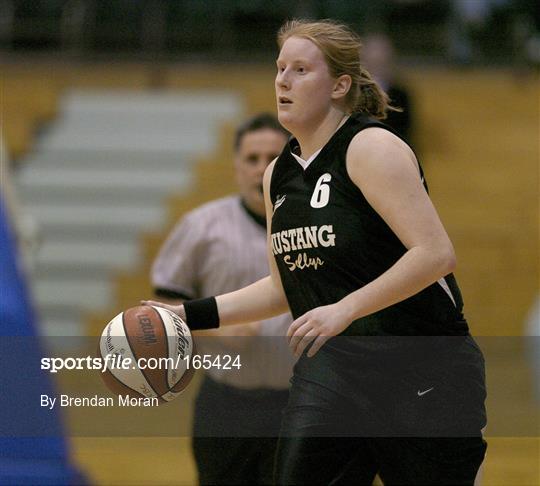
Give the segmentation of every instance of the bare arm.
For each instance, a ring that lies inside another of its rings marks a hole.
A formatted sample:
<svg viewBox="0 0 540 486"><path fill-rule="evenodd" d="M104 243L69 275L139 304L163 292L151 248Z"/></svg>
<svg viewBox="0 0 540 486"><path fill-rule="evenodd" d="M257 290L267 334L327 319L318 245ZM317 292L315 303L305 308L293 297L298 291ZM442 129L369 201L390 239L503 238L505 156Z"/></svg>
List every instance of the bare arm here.
<svg viewBox="0 0 540 486"><path fill-rule="evenodd" d="M220 326L228 326L238 324L251 323L273 317L284 313L289 310L273 255L271 253L270 237L271 232L270 225L273 210L269 192L272 172L275 161L270 164L265 173L263 183L266 213L268 224L267 236L268 260L270 271L270 275L242 289L216 297L220 321ZM169 305L154 301L143 301L142 304L162 306L169 309L185 319L185 312L182 305Z"/></svg>
<svg viewBox="0 0 540 486"><path fill-rule="evenodd" d="M359 187L370 204L396 234L408 251L390 268L377 278L357 291L353 292L334 305L314 309L295 321L288 331L291 346L299 355L312 340L316 340L308 354L313 355L329 337L339 334L354 320L378 311L410 297L451 272L455 266L455 256L452 244L421 182L415 157L407 145L388 131L377 128L369 128L357 135L350 144L347 156L347 168L352 181Z"/></svg>
<svg viewBox="0 0 540 486"><path fill-rule="evenodd" d="M373 313L414 295L454 270L456 262L454 249L434 207L423 186L419 175L415 156L406 144L386 130L375 128L366 130L365 136L353 139L347 159L347 166L352 180L359 187L370 204L389 226L407 249L406 253L389 269L372 282L343 299L342 303L348 310L351 320Z"/></svg>

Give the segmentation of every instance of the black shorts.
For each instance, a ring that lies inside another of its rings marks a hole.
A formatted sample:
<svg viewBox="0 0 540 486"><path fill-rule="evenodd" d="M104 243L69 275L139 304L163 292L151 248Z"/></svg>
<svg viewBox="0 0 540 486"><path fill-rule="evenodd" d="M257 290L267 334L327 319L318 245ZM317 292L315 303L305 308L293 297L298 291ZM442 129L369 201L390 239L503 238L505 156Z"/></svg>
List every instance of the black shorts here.
<svg viewBox="0 0 540 486"><path fill-rule="evenodd" d="M327 348L323 347L314 358L301 357L295 368L288 406L284 413L276 466L276 483L284 484L370 484L377 472L387 484L472 484L485 453L486 445L480 430L485 426L485 385L483 356L470 336L446 342L436 353L418 355L411 351L433 349L425 343L407 342L407 348L394 347L391 355L376 352L358 357L350 351L355 346L335 341Z"/></svg>
<svg viewBox="0 0 540 486"><path fill-rule="evenodd" d="M199 477L199 484L246 484L250 485L263 484L272 484L274 461L283 408L287 405L288 391L260 390L244 390L219 383L206 376L201 386L195 404L195 410L192 447Z"/></svg>

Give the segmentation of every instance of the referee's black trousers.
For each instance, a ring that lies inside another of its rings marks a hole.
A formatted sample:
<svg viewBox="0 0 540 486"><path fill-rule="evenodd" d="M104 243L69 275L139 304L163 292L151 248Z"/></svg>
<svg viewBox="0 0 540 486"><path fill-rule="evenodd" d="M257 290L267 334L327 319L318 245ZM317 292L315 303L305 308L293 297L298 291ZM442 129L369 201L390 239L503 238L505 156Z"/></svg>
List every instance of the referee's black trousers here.
<svg viewBox="0 0 540 486"><path fill-rule="evenodd" d="M268 389L247 390L225 385L205 376L195 403L195 410L192 445L200 485L265 485L273 483L273 471L275 455L283 408L287 405L288 391L266 390Z"/></svg>

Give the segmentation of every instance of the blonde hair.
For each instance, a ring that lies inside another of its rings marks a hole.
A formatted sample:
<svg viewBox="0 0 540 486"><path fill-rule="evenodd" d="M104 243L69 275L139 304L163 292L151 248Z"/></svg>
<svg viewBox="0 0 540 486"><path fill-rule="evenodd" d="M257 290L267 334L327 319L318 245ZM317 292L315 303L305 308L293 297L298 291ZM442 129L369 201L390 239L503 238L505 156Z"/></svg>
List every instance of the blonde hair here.
<svg viewBox="0 0 540 486"><path fill-rule="evenodd" d="M357 34L347 26L328 19L315 22L295 19L288 21L279 29L277 37L278 46L281 49L286 40L292 37L298 37L310 40L322 51L332 77L337 78L342 75L349 75L352 80L351 87L345 98L346 107L352 111L358 111L380 119L385 119L387 110L396 110L389 103L389 97L383 90L372 78L370 74L361 64L360 59L361 41Z"/></svg>

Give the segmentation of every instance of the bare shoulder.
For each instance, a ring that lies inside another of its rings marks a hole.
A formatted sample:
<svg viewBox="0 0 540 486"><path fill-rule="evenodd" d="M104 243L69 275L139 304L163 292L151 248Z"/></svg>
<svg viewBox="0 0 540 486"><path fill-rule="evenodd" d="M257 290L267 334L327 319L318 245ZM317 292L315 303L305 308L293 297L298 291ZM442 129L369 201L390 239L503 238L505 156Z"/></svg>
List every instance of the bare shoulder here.
<svg viewBox="0 0 540 486"><path fill-rule="evenodd" d="M412 150L404 141L389 131L378 127L370 127L356 134L349 146L347 153L347 169L352 180L357 184L373 172L399 175L405 172L419 174L418 163Z"/></svg>
<svg viewBox="0 0 540 486"><path fill-rule="evenodd" d="M263 178L263 185L265 189L269 188L272 175L274 168L275 165L278 158L275 158L268 166L265 171Z"/></svg>

